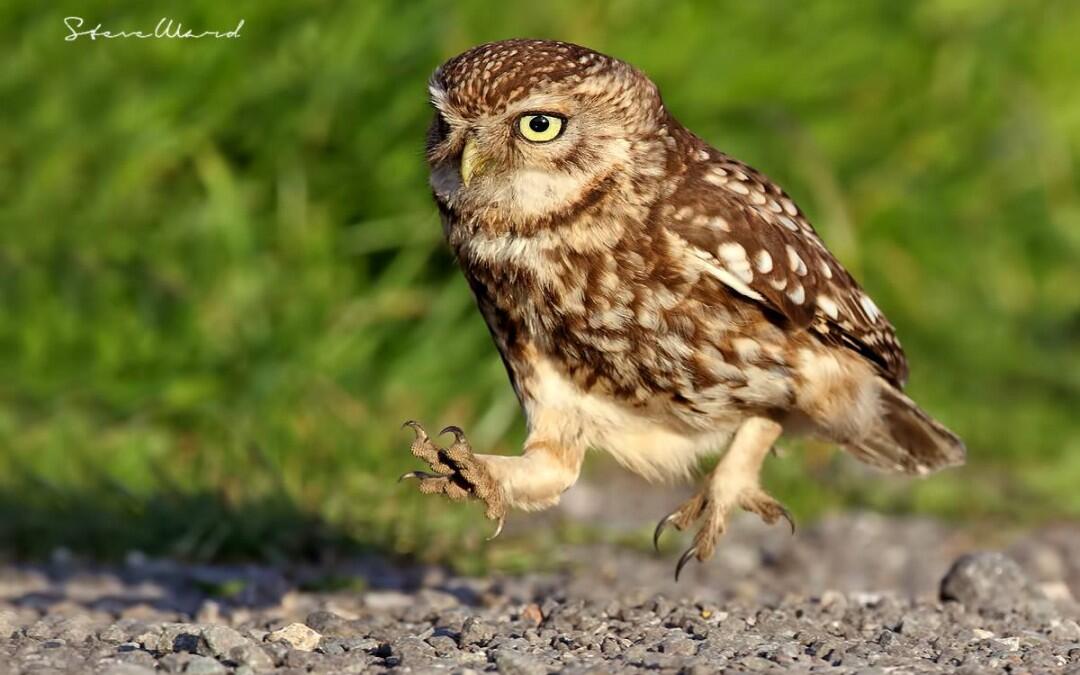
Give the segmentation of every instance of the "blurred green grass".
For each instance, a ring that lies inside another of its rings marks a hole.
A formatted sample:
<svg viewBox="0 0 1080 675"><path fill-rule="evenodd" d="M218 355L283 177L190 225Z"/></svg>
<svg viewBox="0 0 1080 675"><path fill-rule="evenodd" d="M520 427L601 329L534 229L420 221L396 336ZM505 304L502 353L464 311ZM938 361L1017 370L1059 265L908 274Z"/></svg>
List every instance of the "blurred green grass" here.
<svg viewBox="0 0 1080 675"><path fill-rule="evenodd" d="M835 252L864 282L898 327L914 367L910 392L968 440L970 466L920 482L899 482L868 474L819 445L770 463L768 482L802 517L849 506L1020 521L1080 516L1080 86L1080 4L1063 1L962 0L838 3L759 2L675 3L641 0L516 5L484 2L196 2L183 5L9 2L0 7L0 500L0 545L8 555L30 555L61 545L105 555L130 548L202 558L310 554L339 545L415 553L429 559L517 555L514 543L482 546L487 526L474 509L418 498L393 478L411 465L403 419L464 426L478 448L514 453L524 433L517 405L485 328L444 247L425 181L421 144L428 119L425 78L446 57L482 41L518 36L571 39L642 66L660 85L671 110L706 139L777 178L797 198ZM63 40L65 15L116 30L149 29L164 15L201 29L227 29L246 19L239 41Z"/></svg>

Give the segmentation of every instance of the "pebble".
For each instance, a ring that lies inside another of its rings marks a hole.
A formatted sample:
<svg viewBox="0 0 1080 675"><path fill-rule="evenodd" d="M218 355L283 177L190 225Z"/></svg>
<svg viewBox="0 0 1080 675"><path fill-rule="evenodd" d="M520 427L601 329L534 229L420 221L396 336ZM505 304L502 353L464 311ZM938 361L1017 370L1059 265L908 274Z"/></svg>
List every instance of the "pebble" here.
<svg viewBox="0 0 1080 675"><path fill-rule="evenodd" d="M283 628L272 632L266 636L265 641L270 642L285 641L295 649L302 651L312 651L318 646L322 636L313 629L302 623L293 623Z"/></svg>
<svg viewBox="0 0 1080 675"><path fill-rule="evenodd" d="M983 552L963 556L956 561L943 579L940 588L941 600L962 602L968 609L979 611L1005 612L1017 608L1033 600L1043 599L1044 595L1032 582L1015 561L999 552Z"/></svg>

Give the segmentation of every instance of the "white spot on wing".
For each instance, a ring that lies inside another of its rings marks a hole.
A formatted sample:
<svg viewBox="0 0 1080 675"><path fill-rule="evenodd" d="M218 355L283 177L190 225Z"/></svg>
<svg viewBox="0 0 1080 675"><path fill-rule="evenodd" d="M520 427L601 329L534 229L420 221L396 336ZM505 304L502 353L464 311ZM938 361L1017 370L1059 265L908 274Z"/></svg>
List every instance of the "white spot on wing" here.
<svg viewBox="0 0 1080 675"><path fill-rule="evenodd" d="M802 304L805 299L805 290L801 283L796 283L794 287L787 293L788 297L796 304Z"/></svg>
<svg viewBox="0 0 1080 675"><path fill-rule="evenodd" d="M724 186L727 182L727 172L722 169L717 167L712 169L705 174L704 179L707 182L715 186Z"/></svg>
<svg viewBox="0 0 1080 675"><path fill-rule="evenodd" d="M789 260L789 265L792 271L796 272L799 276L805 276L807 273L807 268L803 260L795 249L790 245L786 245L786 250Z"/></svg>
<svg viewBox="0 0 1080 675"><path fill-rule="evenodd" d="M860 298L860 304L871 321L877 321L880 316L880 311L876 305L867 295L863 294Z"/></svg>
<svg viewBox="0 0 1080 675"><path fill-rule="evenodd" d="M693 247L691 249L695 255L704 263L704 271L716 278L726 285L743 295L752 299L760 301L764 300L763 296L753 289L731 272L724 268L715 264L715 260L709 253Z"/></svg>
<svg viewBox="0 0 1080 675"><path fill-rule="evenodd" d="M726 268L738 277L745 283L749 284L753 279L753 273L744 247L740 244L731 242L723 244L719 247L719 254Z"/></svg>
<svg viewBox="0 0 1080 675"><path fill-rule="evenodd" d="M710 227L724 231L730 231L730 227L728 223L723 217L715 216L708 221L709 228Z"/></svg>
<svg viewBox="0 0 1080 675"><path fill-rule="evenodd" d="M755 264L759 272L764 273L770 272L773 268L773 263L772 258L768 251L762 248L755 256Z"/></svg>
<svg viewBox="0 0 1080 675"><path fill-rule="evenodd" d="M799 228L795 221L785 215L781 215L777 218L783 225L786 228L793 232L797 232Z"/></svg>
<svg viewBox="0 0 1080 675"><path fill-rule="evenodd" d="M839 308L836 302L830 297L826 295L819 295L816 300L819 307L832 319L837 319L839 314Z"/></svg>

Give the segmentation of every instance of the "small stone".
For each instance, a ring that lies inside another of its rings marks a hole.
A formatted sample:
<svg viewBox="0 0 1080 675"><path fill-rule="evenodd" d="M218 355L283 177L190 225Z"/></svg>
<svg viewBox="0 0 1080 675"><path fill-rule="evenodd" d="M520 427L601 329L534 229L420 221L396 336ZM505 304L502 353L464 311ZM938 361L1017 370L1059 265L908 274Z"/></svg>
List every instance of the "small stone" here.
<svg viewBox="0 0 1080 675"><path fill-rule="evenodd" d="M995 643L1005 648L1007 651L1012 652L1019 651L1021 642L1019 637L1011 637L1007 638L1001 638L994 640Z"/></svg>
<svg viewBox="0 0 1080 675"><path fill-rule="evenodd" d="M262 647L253 643L249 643L242 646L234 647L229 654L229 660L233 661L241 666L249 666L252 671L260 672L274 669L274 662Z"/></svg>
<svg viewBox="0 0 1080 675"><path fill-rule="evenodd" d="M1074 620L1069 619L1061 621L1055 621L1051 623L1049 633L1052 638L1056 640L1076 642L1080 642L1080 625Z"/></svg>
<svg viewBox="0 0 1080 675"><path fill-rule="evenodd" d="M182 672L197 675L225 675L229 672L225 666L213 658L206 656L194 655L187 663Z"/></svg>
<svg viewBox="0 0 1080 675"><path fill-rule="evenodd" d="M399 658L399 665L417 670L427 668L436 656L434 649L423 640L416 636L406 636L396 641L392 646L392 656Z"/></svg>
<svg viewBox="0 0 1080 675"><path fill-rule="evenodd" d="M266 636L265 641L272 642L283 640L288 643L294 648L303 651L312 651L318 646L322 636L316 631L304 624L298 623L293 623L279 630L273 631Z"/></svg>
<svg viewBox="0 0 1080 675"><path fill-rule="evenodd" d="M246 644L250 641L233 628L221 625L212 625L204 628L201 633L206 648L199 652L203 654L221 658L229 654L232 649Z"/></svg>
<svg viewBox="0 0 1080 675"><path fill-rule="evenodd" d="M158 663L161 668L167 672L172 673L182 673L187 664L194 655L184 652L164 654L159 660Z"/></svg>
<svg viewBox="0 0 1080 675"><path fill-rule="evenodd" d="M695 642L685 637L677 636L673 636L664 639L659 646L659 650L665 654L671 654L679 656L693 656L696 652L696 647Z"/></svg>
<svg viewBox="0 0 1080 675"><path fill-rule="evenodd" d="M314 654L308 651L303 651L296 649L290 649L286 654L283 663L284 667L296 669L302 671L310 670L315 661L318 657Z"/></svg>
<svg viewBox="0 0 1080 675"><path fill-rule="evenodd" d="M427 643L432 646L438 656L443 657L450 655L458 651L457 644L454 639L447 635L434 635L427 639Z"/></svg>
<svg viewBox="0 0 1080 675"><path fill-rule="evenodd" d="M98 634L99 639L105 642L117 644L131 641L148 630L148 626L144 622L133 619L120 619L120 620L102 629Z"/></svg>
<svg viewBox="0 0 1080 675"><path fill-rule="evenodd" d="M953 565L941 582L940 596L943 601L959 601L969 610L980 611L988 610L1000 613L1034 600L1043 599L1043 594L1031 582L1016 562L1001 553L992 552L971 554L960 557Z"/></svg>
<svg viewBox="0 0 1080 675"><path fill-rule="evenodd" d="M510 649L501 648L495 652L494 659L496 667L501 675L544 675L548 674L548 668L542 663L533 657Z"/></svg>
<svg viewBox="0 0 1080 675"><path fill-rule="evenodd" d="M535 625L539 625L543 622L544 616L539 605L533 603L526 606L522 611L521 618L534 624Z"/></svg>
<svg viewBox="0 0 1080 675"><path fill-rule="evenodd" d="M987 630L981 629L974 629L970 632L974 641L987 640L995 637L995 633Z"/></svg>
<svg viewBox="0 0 1080 675"><path fill-rule="evenodd" d="M616 656L621 650L621 646L615 638L608 636L610 637L605 637L601 645L601 652L607 656Z"/></svg>
<svg viewBox="0 0 1080 675"><path fill-rule="evenodd" d="M324 636L345 637L367 637L368 634L358 622L352 621L330 611L320 610L309 614L305 621L306 625Z"/></svg>
<svg viewBox="0 0 1080 675"><path fill-rule="evenodd" d="M464 647L471 645L485 645L493 638L496 632L493 627L477 617L469 617L464 623L459 638L459 646Z"/></svg>

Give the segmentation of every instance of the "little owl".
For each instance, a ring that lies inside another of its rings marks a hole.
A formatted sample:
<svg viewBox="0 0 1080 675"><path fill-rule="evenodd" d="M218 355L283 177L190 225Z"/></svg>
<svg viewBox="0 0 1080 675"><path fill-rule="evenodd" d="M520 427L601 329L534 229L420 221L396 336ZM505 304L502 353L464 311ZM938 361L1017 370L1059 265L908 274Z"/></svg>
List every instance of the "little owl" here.
<svg viewBox="0 0 1080 675"><path fill-rule="evenodd" d="M454 442L440 449L416 422L412 452L431 466L431 472L410 472L422 492L480 499L500 530L508 509L538 510L553 506L578 477L587 448L605 449L627 468L650 480L688 476L710 452L726 451L697 494L659 522L656 538L668 524L682 531L700 520L700 529L679 562L710 559L732 508L752 511L769 523L791 516L759 486L761 464L782 433L826 438L877 468L920 474L964 462L965 449L960 439L924 412L902 392L908 365L891 323L828 249L791 198L766 176L712 147L673 118L651 79L624 62L573 44L540 40L511 40L481 45L449 60L434 73L428 86L435 113L425 144L431 185L446 236L492 334L527 419L528 433L521 456L474 455L461 429L448 426Z"/></svg>

